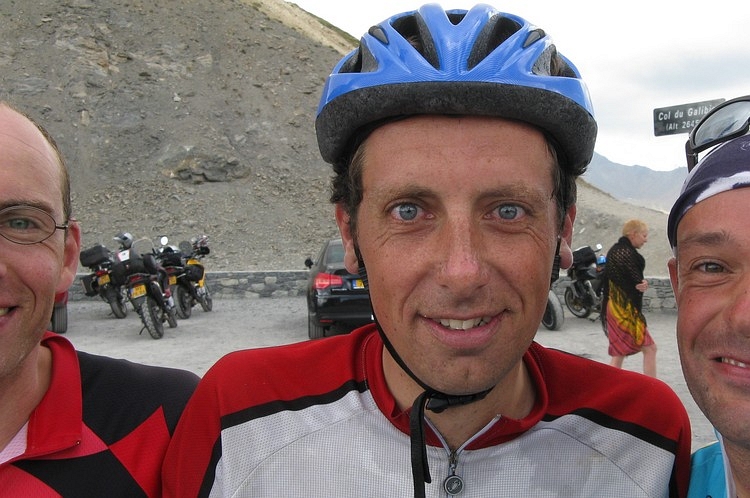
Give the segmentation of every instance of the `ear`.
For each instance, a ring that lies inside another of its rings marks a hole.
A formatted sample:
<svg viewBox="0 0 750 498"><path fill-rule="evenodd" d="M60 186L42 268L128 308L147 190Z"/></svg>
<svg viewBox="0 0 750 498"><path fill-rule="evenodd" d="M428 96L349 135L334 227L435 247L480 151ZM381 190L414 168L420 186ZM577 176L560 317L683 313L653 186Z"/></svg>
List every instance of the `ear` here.
<svg viewBox="0 0 750 498"><path fill-rule="evenodd" d="M673 256L667 263L671 285L676 302L679 294L678 270L677 259Z"/></svg>
<svg viewBox="0 0 750 498"><path fill-rule="evenodd" d="M75 278L77 272L81 243L81 231L78 222L71 220L65 237L63 258L60 279L59 277L56 293L60 293L68 290Z"/></svg>
<svg viewBox="0 0 750 498"><path fill-rule="evenodd" d="M344 262L347 269L350 273L358 274L359 269L359 262L355 251L356 241L351 229L351 220L349 215L341 203L335 204L335 219L341 235L345 252Z"/></svg>
<svg viewBox="0 0 750 498"><path fill-rule="evenodd" d="M568 269L572 264L572 248L571 250L572 240L573 226L577 211L576 205L572 205L567 211L564 218L562 229L560 235L561 240L560 249L560 265L562 269Z"/></svg>

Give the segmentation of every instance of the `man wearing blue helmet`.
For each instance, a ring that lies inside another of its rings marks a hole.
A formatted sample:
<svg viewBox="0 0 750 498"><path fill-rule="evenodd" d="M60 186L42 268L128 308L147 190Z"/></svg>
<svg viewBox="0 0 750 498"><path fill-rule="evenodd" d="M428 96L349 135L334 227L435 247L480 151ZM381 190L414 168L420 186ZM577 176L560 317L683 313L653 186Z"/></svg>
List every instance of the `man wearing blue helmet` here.
<svg viewBox="0 0 750 498"><path fill-rule="evenodd" d="M224 358L203 378L167 458L164 475L167 496L240 496L470 496L680 496L686 492L690 438L688 416L673 391L658 381L542 347L532 341L545 309L551 276L572 262L570 246L575 209L575 181L591 159L597 129L587 91L574 66L558 53L547 34L520 18L482 4L466 12L429 5L395 16L370 29L356 50L339 62L326 82L315 124L321 155L335 167L332 199L346 251L346 266L367 279L376 322L346 335L261 351L242 352Z"/></svg>
<svg viewBox="0 0 750 498"><path fill-rule="evenodd" d="M750 118L750 95L725 102L703 118L691 133L687 146L689 174L668 218L668 237L675 256L669 263L669 271L678 306L677 337L682 368L689 389L697 404L715 428L719 441L699 450L693 455L689 497L746 497L750 496L750 374L750 233L747 217L750 208L750 136L746 135ZM699 152L717 146L696 165Z"/></svg>

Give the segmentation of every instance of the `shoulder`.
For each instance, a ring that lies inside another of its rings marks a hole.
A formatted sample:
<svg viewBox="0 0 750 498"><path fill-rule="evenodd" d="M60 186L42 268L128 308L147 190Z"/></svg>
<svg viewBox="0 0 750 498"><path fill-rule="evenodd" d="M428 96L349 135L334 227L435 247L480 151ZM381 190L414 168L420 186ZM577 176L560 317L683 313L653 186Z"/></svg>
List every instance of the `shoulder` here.
<svg viewBox="0 0 750 498"><path fill-rule="evenodd" d="M583 404L599 407L603 410L626 414L630 410L629 405L636 403L646 403L653 407L652 412L657 413L661 410L674 410L687 416L684 408L677 394L665 383L660 380L627 370L617 369L603 363L558 350L546 348L534 343L532 351L537 358L539 366L550 394L550 402Z"/></svg>
<svg viewBox="0 0 750 498"><path fill-rule="evenodd" d="M700 469L704 471L708 468L718 465L723 468L723 458L721 444L717 441L699 449L694 452L691 458L691 463L694 470Z"/></svg>
<svg viewBox="0 0 750 498"><path fill-rule="evenodd" d="M150 384L155 381L161 385L172 387L178 387L182 385L195 386L199 379L197 375L187 370L136 363L127 360L92 354L77 350L83 376L105 376L114 384L129 384L133 382L139 384L143 383Z"/></svg>
<svg viewBox="0 0 750 498"><path fill-rule="evenodd" d="M690 481L688 497L722 496L726 496L725 484L726 480L722 451L719 441L695 451L691 458L691 466Z"/></svg>
<svg viewBox="0 0 750 498"><path fill-rule="evenodd" d="M273 384L282 385L286 389L304 391L309 386L323 389L337 387L353 378L361 380L361 360L367 338L373 334L373 328L364 327L349 334L272 347L243 350L229 353L216 362L203 377L202 385L216 391L245 390L250 384L262 389Z"/></svg>
<svg viewBox="0 0 750 498"><path fill-rule="evenodd" d="M187 401L200 380L197 375L186 370L141 364L122 359L118 359L77 351L80 366L82 387L84 396L105 396L110 397L114 394L124 402L132 400L145 400L149 399L166 403L172 402L183 403Z"/></svg>

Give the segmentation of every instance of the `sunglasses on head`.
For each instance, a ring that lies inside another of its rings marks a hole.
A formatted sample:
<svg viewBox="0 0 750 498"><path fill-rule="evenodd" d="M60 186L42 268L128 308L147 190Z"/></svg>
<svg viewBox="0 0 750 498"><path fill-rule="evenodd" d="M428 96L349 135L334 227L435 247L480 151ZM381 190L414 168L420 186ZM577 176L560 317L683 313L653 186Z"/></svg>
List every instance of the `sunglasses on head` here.
<svg viewBox="0 0 750 498"><path fill-rule="evenodd" d="M685 146L688 170L692 170L698 162L698 153L748 133L750 126L750 94L727 101L717 106L704 116L691 132Z"/></svg>

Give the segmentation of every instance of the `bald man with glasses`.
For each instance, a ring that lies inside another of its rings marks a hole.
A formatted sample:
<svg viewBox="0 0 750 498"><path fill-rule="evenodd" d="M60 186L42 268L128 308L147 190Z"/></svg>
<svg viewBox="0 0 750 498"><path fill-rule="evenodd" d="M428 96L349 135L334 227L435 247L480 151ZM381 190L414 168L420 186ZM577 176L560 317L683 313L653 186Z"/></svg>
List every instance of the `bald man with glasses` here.
<svg viewBox="0 0 750 498"><path fill-rule="evenodd" d="M41 126L6 103L0 102L0 496L62 496L153 497L161 495L160 464L178 419L199 378L187 371L146 366L77 351L67 339L46 330L53 307L55 294L67 290L75 278L81 241L81 227L72 217L69 176L57 144Z"/></svg>

